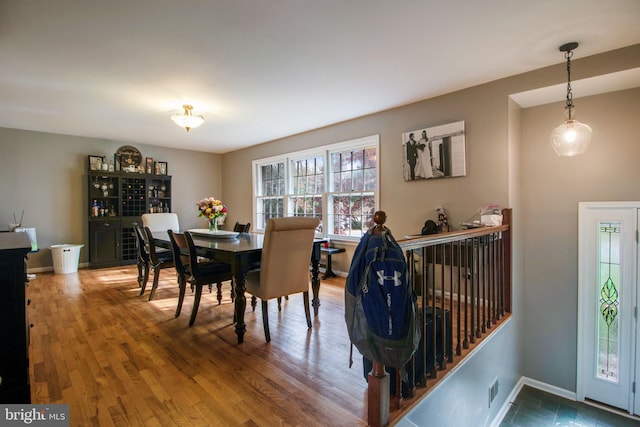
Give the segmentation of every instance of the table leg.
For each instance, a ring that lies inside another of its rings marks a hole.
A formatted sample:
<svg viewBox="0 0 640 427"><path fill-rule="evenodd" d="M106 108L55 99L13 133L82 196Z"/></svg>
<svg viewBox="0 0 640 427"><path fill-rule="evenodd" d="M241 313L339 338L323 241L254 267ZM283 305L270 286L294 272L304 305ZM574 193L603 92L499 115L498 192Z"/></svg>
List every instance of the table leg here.
<svg viewBox="0 0 640 427"><path fill-rule="evenodd" d="M244 321L244 315L246 307L245 284L245 275L240 273L235 275L235 311L234 316L235 326L235 330L238 337L238 343L243 343L243 339L246 329L246 325Z"/></svg>
<svg viewBox="0 0 640 427"><path fill-rule="evenodd" d="M314 244L311 261L312 271L312 304L314 311L314 316L318 316L319 306L320 306L319 293L320 284L319 271L320 251L320 247Z"/></svg>

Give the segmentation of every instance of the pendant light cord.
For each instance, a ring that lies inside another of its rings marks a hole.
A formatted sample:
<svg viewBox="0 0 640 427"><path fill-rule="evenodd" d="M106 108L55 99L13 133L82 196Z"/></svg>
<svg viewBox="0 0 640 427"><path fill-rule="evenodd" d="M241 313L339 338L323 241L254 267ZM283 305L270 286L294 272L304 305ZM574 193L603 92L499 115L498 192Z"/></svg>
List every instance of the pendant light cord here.
<svg viewBox="0 0 640 427"><path fill-rule="evenodd" d="M570 50L564 53L567 60L567 84L566 107L568 110L568 119L571 120L572 118L572 110L574 107L572 98L571 77L571 57L573 56L573 52L574 51Z"/></svg>

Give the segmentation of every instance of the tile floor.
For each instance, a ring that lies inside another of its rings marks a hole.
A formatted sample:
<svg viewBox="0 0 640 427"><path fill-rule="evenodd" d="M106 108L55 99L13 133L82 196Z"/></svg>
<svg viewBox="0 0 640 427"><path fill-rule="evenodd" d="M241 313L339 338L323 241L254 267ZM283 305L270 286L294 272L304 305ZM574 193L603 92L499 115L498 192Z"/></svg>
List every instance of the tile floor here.
<svg viewBox="0 0 640 427"><path fill-rule="evenodd" d="M524 386L499 427L544 427L548 426L615 427L640 426L640 418L633 419L622 416L582 403L569 400L528 386Z"/></svg>

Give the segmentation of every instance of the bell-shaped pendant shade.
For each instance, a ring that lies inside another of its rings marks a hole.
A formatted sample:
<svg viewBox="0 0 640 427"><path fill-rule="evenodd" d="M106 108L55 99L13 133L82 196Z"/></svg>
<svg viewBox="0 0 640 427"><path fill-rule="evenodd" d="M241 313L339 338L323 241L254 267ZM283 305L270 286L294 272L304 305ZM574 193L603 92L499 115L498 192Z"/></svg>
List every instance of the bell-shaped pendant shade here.
<svg viewBox="0 0 640 427"><path fill-rule="evenodd" d="M591 141L592 130L590 126L573 119L568 119L561 125L556 128L551 134L551 145L553 149L558 156L573 156L584 153L587 149Z"/></svg>
<svg viewBox="0 0 640 427"><path fill-rule="evenodd" d="M185 128L188 133L190 129L200 126L204 121L204 117L201 115L192 115L192 111L193 107L190 105L183 105L184 113L180 114L172 115L171 118L178 126Z"/></svg>

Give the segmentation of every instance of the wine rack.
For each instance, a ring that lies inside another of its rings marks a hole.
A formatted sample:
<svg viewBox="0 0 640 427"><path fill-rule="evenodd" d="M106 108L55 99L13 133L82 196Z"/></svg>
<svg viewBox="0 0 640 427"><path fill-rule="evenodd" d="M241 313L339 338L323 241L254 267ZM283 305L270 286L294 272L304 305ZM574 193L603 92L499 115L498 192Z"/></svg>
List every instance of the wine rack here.
<svg viewBox="0 0 640 427"><path fill-rule="evenodd" d="M107 267L134 263L137 259L136 240L133 227L141 224L141 215L145 213L171 212L171 176L120 172L95 171L91 170L88 174L88 201L90 264L92 268Z"/></svg>
<svg viewBox="0 0 640 427"><path fill-rule="evenodd" d="M122 216L140 216L146 212L146 196L145 192L146 186L146 179L142 178L131 178L127 177L122 179L121 201L121 208Z"/></svg>

